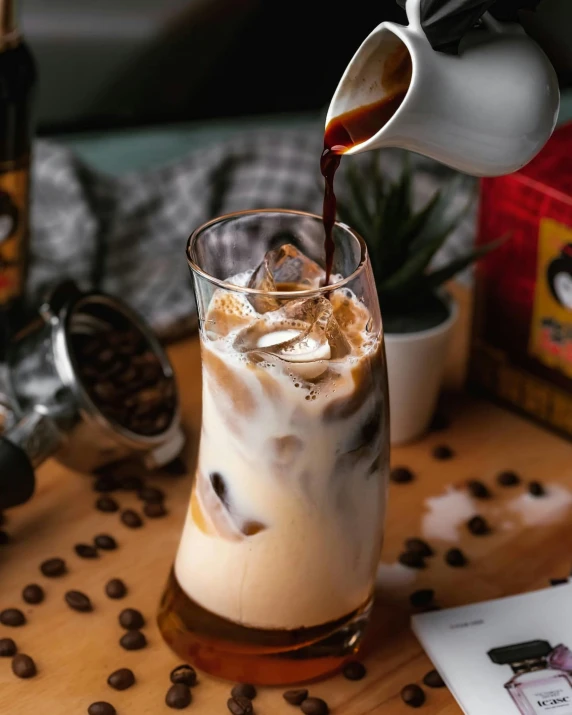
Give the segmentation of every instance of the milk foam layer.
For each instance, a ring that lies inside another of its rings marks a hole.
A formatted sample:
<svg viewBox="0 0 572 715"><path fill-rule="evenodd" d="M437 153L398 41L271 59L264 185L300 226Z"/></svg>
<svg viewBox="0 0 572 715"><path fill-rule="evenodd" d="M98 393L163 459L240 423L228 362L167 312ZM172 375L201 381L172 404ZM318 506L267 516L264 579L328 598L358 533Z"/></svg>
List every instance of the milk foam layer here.
<svg viewBox="0 0 572 715"><path fill-rule="evenodd" d="M289 629L314 626L339 619L363 605L370 598L381 547L388 456L383 357L379 335L370 334L371 320L367 311L348 290L339 290L308 305L297 302L259 313L244 295L217 290L212 298L201 337L203 361L203 411L201 440L195 485L175 565L176 578L189 597L209 611L242 625L268 629ZM250 274L232 278L234 284L245 284ZM302 315L318 321L313 327Z"/></svg>

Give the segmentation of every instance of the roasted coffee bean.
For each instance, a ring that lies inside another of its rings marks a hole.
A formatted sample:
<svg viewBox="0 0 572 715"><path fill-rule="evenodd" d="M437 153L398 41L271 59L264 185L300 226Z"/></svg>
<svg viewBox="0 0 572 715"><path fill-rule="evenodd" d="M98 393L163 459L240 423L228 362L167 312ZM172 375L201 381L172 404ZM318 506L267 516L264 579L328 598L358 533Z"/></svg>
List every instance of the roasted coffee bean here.
<svg viewBox="0 0 572 715"><path fill-rule="evenodd" d="M11 540L9 535L6 531L2 530L0 530L0 546L7 545L10 541Z"/></svg>
<svg viewBox="0 0 572 715"><path fill-rule="evenodd" d="M521 480L520 476L512 471L508 470L500 473L497 477L497 481L501 486L505 487L509 487L516 486L520 484Z"/></svg>
<svg viewBox="0 0 572 715"><path fill-rule="evenodd" d="M145 621L142 615L138 610L131 608L125 608L119 615L119 622L121 626L127 630L139 630L145 625Z"/></svg>
<svg viewBox="0 0 572 715"><path fill-rule="evenodd" d="M116 478L113 476L108 474L97 477L93 484L93 490L97 492L104 493L112 492L118 488L118 484Z"/></svg>
<svg viewBox="0 0 572 715"><path fill-rule="evenodd" d="M413 551L407 551L400 554L398 558L399 563L409 568L422 569L426 568L426 564L424 558L419 554Z"/></svg>
<svg viewBox="0 0 572 715"><path fill-rule="evenodd" d="M43 601L45 596L44 591L42 587L36 584L30 584L23 589L22 593L22 597L25 602L29 604L38 604Z"/></svg>
<svg viewBox="0 0 572 715"><path fill-rule="evenodd" d="M355 661L351 661L343 667L342 673L345 678L349 680L355 681L360 680L365 676L367 672L365 666L361 662Z"/></svg>
<svg viewBox="0 0 572 715"><path fill-rule="evenodd" d="M491 530L487 522L481 515L476 515L467 521L467 527L470 532L474 535L484 535L489 534Z"/></svg>
<svg viewBox="0 0 572 715"><path fill-rule="evenodd" d="M116 690L120 691L130 688L135 682L135 678L133 672L127 668L122 668L111 673L107 680L107 683Z"/></svg>
<svg viewBox="0 0 572 715"><path fill-rule="evenodd" d="M114 498L108 496L105 496L98 498L95 505L98 510L103 512L110 513L116 512L119 510L119 506L117 502Z"/></svg>
<svg viewBox="0 0 572 715"><path fill-rule="evenodd" d="M554 578L550 579L550 585L553 586L563 585L568 583L568 579L566 578Z"/></svg>
<svg viewBox="0 0 572 715"><path fill-rule="evenodd" d="M303 701L307 699L308 695L308 689L293 689L284 692L283 695L284 700L290 704L295 706L299 706Z"/></svg>
<svg viewBox="0 0 572 715"><path fill-rule="evenodd" d="M74 546L75 552L79 557L89 559L97 558L99 555L97 550L94 546L86 544L78 544Z"/></svg>
<svg viewBox="0 0 572 715"><path fill-rule="evenodd" d="M241 683L234 685L231 691L231 695L235 698L242 697L252 700L256 697L257 693L255 686L251 684Z"/></svg>
<svg viewBox="0 0 572 715"><path fill-rule="evenodd" d="M436 412L433 416L430 423L429 430L435 432L441 431L447 429L450 425L450 420L444 413Z"/></svg>
<svg viewBox="0 0 572 715"><path fill-rule="evenodd" d="M309 697L303 701L300 707L304 715L329 715L329 708L327 704L323 699L315 697Z"/></svg>
<svg viewBox="0 0 572 715"><path fill-rule="evenodd" d="M450 459L454 456L454 452L449 446L445 445L439 445L434 448L432 453L434 458L440 460L446 460Z"/></svg>
<svg viewBox="0 0 572 715"><path fill-rule="evenodd" d="M423 682L427 687L434 688L440 688L445 686L444 681L436 670L430 670L423 678Z"/></svg>
<svg viewBox="0 0 572 715"><path fill-rule="evenodd" d="M489 489L483 482L476 480L471 480L467 483L467 487L470 493L474 498L481 499L489 499L492 495Z"/></svg>
<svg viewBox="0 0 572 715"><path fill-rule="evenodd" d="M390 475L390 480L395 483L408 483L414 480L414 474L409 468L401 466L391 468Z"/></svg>
<svg viewBox="0 0 572 715"><path fill-rule="evenodd" d="M88 715L117 715L116 709L109 703L103 701L99 701L91 704L88 708Z"/></svg>
<svg viewBox="0 0 572 715"><path fill-rule="evenodd" d="M0 623L6 626L14 627L18 627L23 625L27 622L23 612L16 608L9 608L0 612Z"/></svg>
<svg viewBox="0 0 572 715"><path fill-rule="evenodd" d="M145 486L139 491L138 495L139 499L145 502L161 502L164 500L165 496L164 492L155 487Z"/></svg>
<svg viewBox="0 0 572 715"><path fill-rule="evenodd" d="M252 715L253 711L253 707L250 699L249 698L238 695L227 700L227 706L229 711L234 715Z"/></svg>
<svg viewBox="0 0 572 715"><path fill-rule="evenodd" d="M126 650L138 650L143 648L147 645L147 641L145 635L141 631L135 630L130 630L121 637L120 641L120 645Z"/></svg>
<svg viewBox="0 0 572 715"><path fill-rule="evenodd" d="M434 598L434 589L419 589L415 591L410 595L409 599L412 606L419 608L425 607L432 603Z"/></svg>
<svg viewBox="0 0 572 715"><path fill-rule="evenodd" d="M12 671L17 677L25 679L35 676L37 672L36 666L33 660L30 656L23 654L16 654L12 660Z"/></svg>
<svg viewBox="0 0 572 715"><path fill-rule="evenodd" d="M196 686L197 676L195 669L189 665L185 664L182 664L171 671L170 678L171 682L175 684L180 683L190 687Z"/></svg>
<svg viewBox="0 0 572 715"><path fill-rule="evenodd" d="M412 552L416 553L425 558L434 555L434 551L428 543L421 539L417 538L410 538L405 540L405 547L406 551Z"/></svg>
<svg viewBox="0 0 572 715"><path fill-rule="evenodd" d="M13 639L9 638L0 638L0 657L11 657L16 654L17 648L16 644Z"/></svg>
<svg viewBox="0 0 572 715"><path fill-rule="evenodd" d="M144 487L144 483L142 478L136 475L129 475L119 478L119 485L122 490L129 491L140 491Z"/></svg>
<svg viewBox="0 0 572 715"><path fill-rule="evenodd" d="M161 468L162 471L171 476L179 477L184 476L188 473L188 468L186 464L182 458L178 457L165 465Z"/></svg>
<svg viewBox="0 0 572 715"><path fill-rule="evenodd" d="M109 598L116 599L120 599L124 597L127 593L127 589L123 581L120 579L115 578L110 580L106 585L105 590L106 594Z"/></svg>
<svg viewBox="0 0 572 715"><path fill-rule="evenodd" d="M80 612L90 612L94 609L88 596L79 591L72 590L67 592L66 591L64 598L69 607L74 610Z"/></svg>
<svg viewBox="0 0 572 715"><path fill-rule="evenodd" d="M450 548L445 554L445 560L447 564L453 567L464 567L467 563L467 559L463 552L458 548Z"/></svg>
<svg viewBox="0 0 572 715"><path fill-rule="evenodd" d="M121 516L121 520L123 524L130 528L140 528L143 524L142 518L140 516L135 510L127 509L122 512Z"/></svg>
<svg viewBox="0 0 572 715"><path fill-rule="evenodd" d="M166 515L167 512L162 502L146 502L143 509L145 515L149 518L160 518Z"/></svg>
<svg viewBox="0 0 572 715"><path fill-rule="evenodd" d="M94 540L95 547L99 549L106 550L115 550L117 547L117 543L115 539L111 536L106 534L100 534L95 537Z"/></svg>
<svg viewBox="0 0 572 715"><path fill-rule="evenodd" d="M40 565L40 569L43 575L50 578L55 577L59 577L67 573L67 568L66 564L64 560L56 557L57 558L52 558L45 561Z"/></svg>
<svg viewBox="0 0 572 715"><path fill-rule="evenodd" d="M173 709L184 709L191 703L192 697L189 687L181 683L171 685L167 693L165 700L167 706Z"/></svg>
<svg viewBox="0 0 572 715"><path fill-rule="evenodd" d="M401 691L401 697L404 703L414 708L421 707L425 701L425 694L421 687L415 684L408 684Z"/></svg>
<svg viewBox="0 0 572 715"><path fill-rule="evenodd" d="M546 493L544 486L540 482L536 481L531 481L528 486L528 490L531 495L535 497L540 497L545 495Z"/></svg>

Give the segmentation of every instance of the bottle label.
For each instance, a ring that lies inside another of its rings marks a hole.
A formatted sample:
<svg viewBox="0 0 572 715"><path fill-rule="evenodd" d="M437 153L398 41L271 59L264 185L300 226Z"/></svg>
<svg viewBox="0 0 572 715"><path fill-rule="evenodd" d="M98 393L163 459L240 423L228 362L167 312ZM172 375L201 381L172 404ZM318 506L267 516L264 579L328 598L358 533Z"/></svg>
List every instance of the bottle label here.
<svg viewBox="0 0 572 715"><path fill-rule="evenodd" d="M548 679L538 682L532 682L521 686L521 691L530 705L535 715L547 715L548 713L556 715L572 715L572 686L566 677L557 677L552 679Z"/></svg>
<svg viewBox="0 0 572 715"><path fill-rule="evenodd" d="M24 291L27 262L28 243L29 185L29 161L0 165L0 308L8 304L14 299L22 295Z"/></svg>

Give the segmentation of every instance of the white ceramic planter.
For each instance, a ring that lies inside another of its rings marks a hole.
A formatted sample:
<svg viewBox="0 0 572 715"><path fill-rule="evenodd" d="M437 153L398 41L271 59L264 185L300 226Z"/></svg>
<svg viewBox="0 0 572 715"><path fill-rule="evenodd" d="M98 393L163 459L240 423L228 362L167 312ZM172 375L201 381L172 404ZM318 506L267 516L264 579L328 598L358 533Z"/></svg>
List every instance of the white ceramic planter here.
<svg viewBox="0 0 572 715"><path fill-rule="evenodd" d="M454 300L449 300L450 314L447 320L434 328L413 333L397 334L385 334L385 344L389 386L391 444L399 444L409 442L419 437L427 430L435 408L443 376L449 342L458 314L458 306Z"/></svg>

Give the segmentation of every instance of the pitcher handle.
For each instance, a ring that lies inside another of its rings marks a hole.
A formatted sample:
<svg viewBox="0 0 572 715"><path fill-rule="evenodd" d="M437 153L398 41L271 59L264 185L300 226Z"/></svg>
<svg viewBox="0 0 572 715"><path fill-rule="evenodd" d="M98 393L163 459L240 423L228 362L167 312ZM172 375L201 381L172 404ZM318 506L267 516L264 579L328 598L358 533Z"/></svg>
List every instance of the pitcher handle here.
<svg viewBox="0 0 572 715"><path fill-rule="evenodd" d="M408 25L411 30L415 32L424 34L421 23L421 9L420 11L421 0L406 0L406 12L408 21Z"/></svg>

